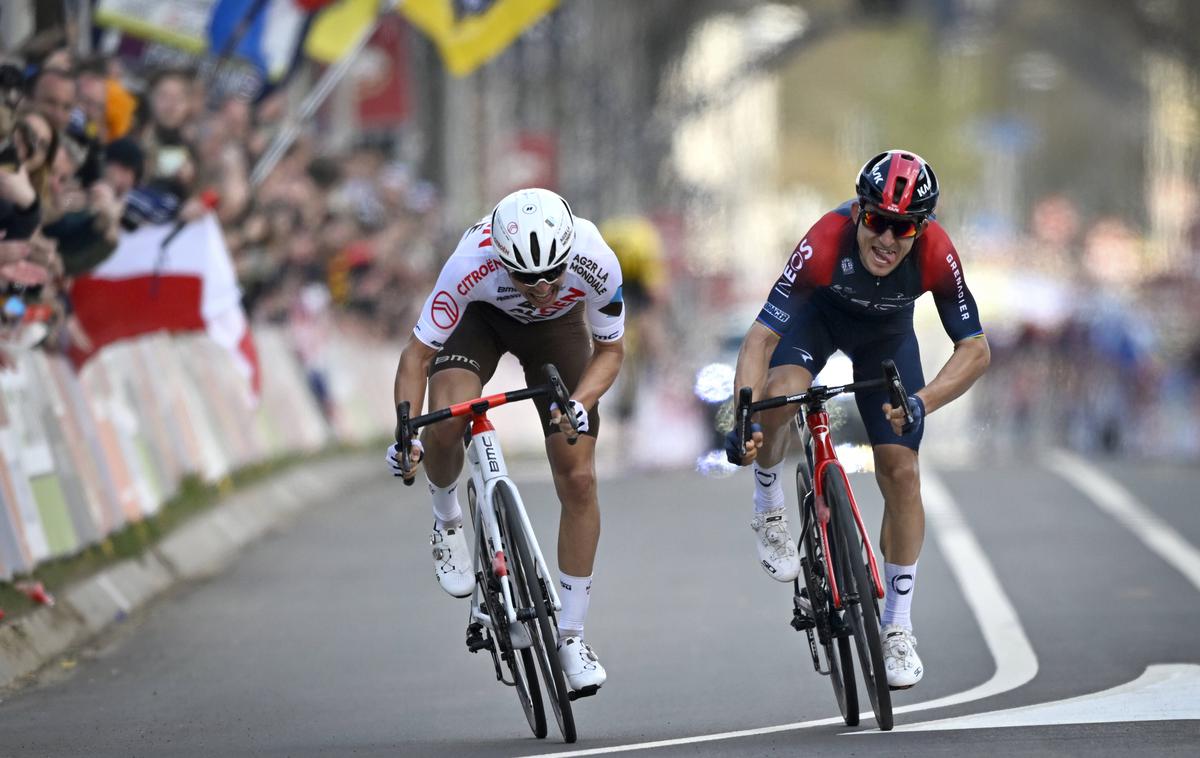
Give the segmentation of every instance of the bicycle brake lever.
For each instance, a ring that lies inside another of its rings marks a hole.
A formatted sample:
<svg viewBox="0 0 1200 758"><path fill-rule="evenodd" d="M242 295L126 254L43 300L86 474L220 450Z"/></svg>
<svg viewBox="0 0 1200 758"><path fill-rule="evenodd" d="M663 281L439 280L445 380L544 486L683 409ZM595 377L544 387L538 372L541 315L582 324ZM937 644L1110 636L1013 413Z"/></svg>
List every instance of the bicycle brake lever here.
<svg viewBox="0 0 1200 758"><path fill-rule="evenodd" d="M561 412L566 415L575 435L574 437L567 436L568 444L574 446L578 441L578 427L571 408L569 394L557 369L552 363L544 364L543 370L548 379L551 398L558 406Z"/></svg>
<svg viewBox="0 0 1200 758"><path fill-rule="evenodd" d="M745 445L751 434L750 425L750 406L752 402L753 392L750 387L742 387L739 391L738 402L735 422L737 426L739 447L743 455L745 454Z"/></svg>
<svg viewBox="0 0 1200 758"><path fill-rule="evenodd" d="M891 396L893 407L898 407L904 409L905 419L904 428L909 428L915 422L908 399L908 395L901 381L897 367L890 358L882 362L885 376Z"/></svg>
<svg viewBox="0 0 1200 758"><path fill-rule="evenodd" d="M412 431L409 425L410 403L406 400L396 406L397 422L395 437L400 453L398 462L402 471L406 474L413 470L410 459L412 438ZM415 477L401 477L406 486L410 486L414 483Z"/></svg>

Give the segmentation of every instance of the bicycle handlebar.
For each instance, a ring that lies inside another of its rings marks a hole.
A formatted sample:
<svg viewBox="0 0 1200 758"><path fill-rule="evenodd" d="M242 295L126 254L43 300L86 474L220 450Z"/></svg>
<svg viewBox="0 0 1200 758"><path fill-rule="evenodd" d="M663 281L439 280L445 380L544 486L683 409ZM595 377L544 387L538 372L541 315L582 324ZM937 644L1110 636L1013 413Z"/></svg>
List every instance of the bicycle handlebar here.
<svg viewBox="0 0 1200 758"><path fill-rule="evenodd" d="M803 393L792 395L783 395L752 402L752 389L744 386L740 389L735 421L738 437L739 449L744 451L745 442L750 436L750 418L753 413L790 404L809 404L815 402L823 402L843 393L878 389L884 386L888 388L893 407L904 408L906 426L914 422L907 395L894 362L889 359L882 362L883 378L863 381L837 386L813 386Z"/></svg>
<svg viewBox="0 0 1200 758"><path fill-rule="evenodd" d="M395 437L400 453L400 466L405 473L411 470L410 456L413 434L417 429L452 417L481 413L504 404L545 395L558 404L568 418L573 430L578 434L578 427L570 406L569 394L557 369L553 364L547 364L542 368L548 379L546 384L482 397L460 403L419 416L410 417L410 403L404 400L396 406L397 424ZM567 440L573 446L578 441L578 436ZM412 485L413 479L404 479L406 485Z"/></svg>

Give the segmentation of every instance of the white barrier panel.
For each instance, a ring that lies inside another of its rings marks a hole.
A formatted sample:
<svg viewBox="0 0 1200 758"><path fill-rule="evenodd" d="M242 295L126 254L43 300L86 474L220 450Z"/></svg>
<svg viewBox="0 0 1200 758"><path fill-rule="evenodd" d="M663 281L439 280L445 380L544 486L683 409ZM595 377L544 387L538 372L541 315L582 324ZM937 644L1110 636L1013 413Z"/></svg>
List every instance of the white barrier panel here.
<svg viewBox="0 0 1200 758"><path fill-rule="evenodd" d="M262 379L262 396L254 399L227 352L203 335L158 333L108 345L77 374L64 358L39 352L20 353L16 371L0 374L0 581L32 570L42 560L74 554L134 521L156 513L190 475L211 483L242 467L292 453L312 453L337 441L360 442L389 433L395 421L390 399L398 346L332 334L323 364L324 381L331 391L327 417L310 388L309 376L284 328L255 329Z"/></svg>

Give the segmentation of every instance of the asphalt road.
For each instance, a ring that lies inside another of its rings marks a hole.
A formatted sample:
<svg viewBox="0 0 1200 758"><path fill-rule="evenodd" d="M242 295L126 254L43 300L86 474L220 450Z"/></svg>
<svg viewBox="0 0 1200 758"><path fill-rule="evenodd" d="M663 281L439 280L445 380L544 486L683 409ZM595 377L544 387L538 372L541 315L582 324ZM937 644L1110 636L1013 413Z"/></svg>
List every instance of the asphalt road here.
<svg viewBox="0 0 1200 758"><path fill-rule="evenodd" d="M603 480L604 526L587 634L610 674L598 696L575 703L579 743L564 746L552 723L549 739L532 738L513 692L494 680L490 659L465 650L466 602L447 598L432 579L426 536L430 518L424 489L400 487L384 473L275 532L213 580L176 591L105 640L0 702L0 756L65 755L465 756L613 752L641 755L1007 755L1193 755L1200 736L1200 509L1200 470L1183 467L1100 466L1119 475L1136 500L1086 491L1063 475L1066 462L1044 458L951 469L927 466L926 484L936 489L915 591L914 622L927 673L918 688L895 694L897 731L880 734L869 717L855 730L840 725L828 680L813 673L804 637L790 629L790 588L769 579L757 565L750 530L749 475L710 480L692 472L624 474ZM558 513L540 465L518 480L551 562ZM867 522L877 529L881 504L870 475L852 476Z"/></svg>

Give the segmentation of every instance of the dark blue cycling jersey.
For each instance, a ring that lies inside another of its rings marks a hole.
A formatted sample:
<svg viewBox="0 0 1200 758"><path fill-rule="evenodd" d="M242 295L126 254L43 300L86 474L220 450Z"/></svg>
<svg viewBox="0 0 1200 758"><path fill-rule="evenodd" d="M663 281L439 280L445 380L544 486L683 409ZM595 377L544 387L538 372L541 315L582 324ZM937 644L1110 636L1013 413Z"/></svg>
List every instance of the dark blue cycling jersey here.
<svg viewBox="0 0 1200 758"><path fill-rule="evenodd" d="M790 320L818 289L827 291L831 302L850 313L868 316L884 316L911 309L916 299L926 291L931 292L944 328L952 340L957 342L983 333L974 299L967 287L958 255L943 228L935 221L930 221L914 243L910 252L893 272L881 278L871 274L861 262L856 237L856 221L850 215L851 202L846 203L822 217L796 247L756 320L780 335L787 333Z"/></svg>
<svg viewBox="0 0 1200 758"><path fill-rule="evenodd" d="M925 386L916 337L912 325L915 300L926 291L932 292L944 329L954 342L983 334L973 296L967 288L958 256L942 226L931 220L896 269L884 277L874 276L861 262L850 201L822 217L797 245L756 320L782 336L769 365L800 365L816 376L836 349L847 353L854 365L854 381L878 378L882 360L894 359L906 389L911 393ZM918 450L924 427L905 436L896 435L880 410L889 397L883 388L875 393L856 393L856 401L872 444L896 443Z"/></svg>

